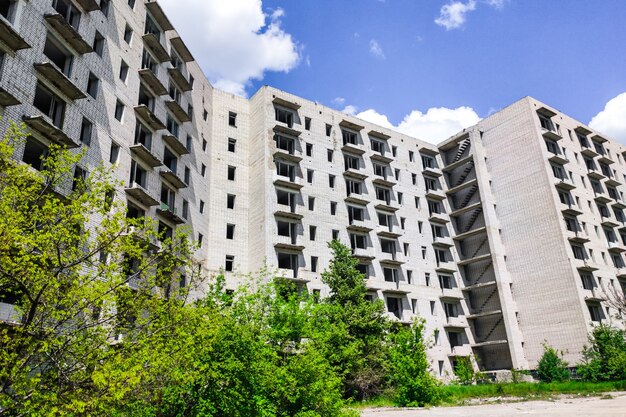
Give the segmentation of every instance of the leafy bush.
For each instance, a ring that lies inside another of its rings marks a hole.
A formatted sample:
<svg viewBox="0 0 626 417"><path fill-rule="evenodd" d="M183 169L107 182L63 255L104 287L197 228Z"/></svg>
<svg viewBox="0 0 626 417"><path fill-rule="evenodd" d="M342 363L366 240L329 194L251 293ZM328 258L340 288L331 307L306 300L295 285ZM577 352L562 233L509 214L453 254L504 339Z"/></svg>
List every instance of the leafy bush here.
<svg viewBox="0 0 626 417"><path fill-rule="evenodd" d="M466 356L467 357L458 357L456 361L454 369L454 373L459 383L463 385L471 384L475 381L476 375L473 364L470 357Z"/></svg>
<svg viewBox="0 0 626 417"><path fill-rule="evenodd" d="M600 325L594 329L590 338L590 346L585 347L583 354L583 363L578 365L578 373L584 380L596 382L597 381L604 381L626 379L626 341L624 331L605 325Z"/></svg>
<svg viewBox="0 0 626 417"><path fill-rule="evenodd" d="M395 390L395 403L400 406L421 406L438 403L441 399L441 388L439 383L430 371L424 339L424 321L415 321L410 328L402 328L393 335L390 350L388 377Z"/></svg>
<svg viewBox="0 0 626 417"><path fill-rule="evenodd" d="M561 382L566 381L569 377L568 364L562 358L556 350L548 345L544 343L544 352L538 363L537 372L539 379L543 382Z"/></svg>

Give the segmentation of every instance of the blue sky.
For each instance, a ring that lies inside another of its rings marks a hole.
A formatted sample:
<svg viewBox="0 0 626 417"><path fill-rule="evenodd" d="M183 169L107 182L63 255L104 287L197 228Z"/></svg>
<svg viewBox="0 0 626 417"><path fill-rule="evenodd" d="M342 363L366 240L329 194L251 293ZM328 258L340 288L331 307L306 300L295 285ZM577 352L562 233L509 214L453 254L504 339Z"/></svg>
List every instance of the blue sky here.
<svg viewBox="0 0 626 417"><path fill-rule="evenodd" d="M526 95L539 99L587 124L598 114L592 126L626 143L626 93L626 30L626 1L620 0L340 0L160 0L164 8L211 80L217 87L245 95L252 95L260 85L267 84L435 142Z"/></svg>

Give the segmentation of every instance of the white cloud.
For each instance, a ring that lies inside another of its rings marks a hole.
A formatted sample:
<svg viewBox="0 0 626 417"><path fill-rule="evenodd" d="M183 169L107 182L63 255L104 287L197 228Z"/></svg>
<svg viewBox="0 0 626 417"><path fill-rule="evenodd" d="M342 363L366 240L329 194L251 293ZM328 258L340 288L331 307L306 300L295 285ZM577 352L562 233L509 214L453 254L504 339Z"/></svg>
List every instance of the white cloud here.
<svg viewBox="0 0 626 417"><path fill-rule="evenodd" d="M269 15L263 12L262 0L234 0L226 2L222 0L186 0L182 7L179 0L160 0L161 4L205 72L210 81L217 87L241 95L245 95L245 89L252 80L259 80L263 78L266 71L274 71L287 72L296 67L300 60L300 52L298 44L282 29L280 20L286 14L282 8L273 9Z"/></svg>
<svg viewBox="0 0 626 417"><path fill-rule="evenodd" d="M356 106L352 105L348 105L342 110L341 110L342 112L350 115L354 115L357 113L358 109Z"/></svg>
<svg viewBox="0 0 626 417"><path fill-rule="evenodd" d="M373 39L371 39L369 45L370 49L369 50L370 52L374 57L382 60L386 59L386 57L384 53L377 40Z"/></svg>
<svg viewBox="0 0 626 417"><path fill-rule="evenodd" d="M355 115L362 119L400 132L408 135L431 143L436 144L461 131L465 128L472 126L479 122L480 118L472 108L464 106L453 109L442 107L428 109L425 114L417 110L411 111L402 121L398 126L394 126L389 120L387 116L379 113L373 109L369 109Z"/></svg>
<svg viewBox="0 0 626 417"><path fill-rule="evenodd" d="M485 4L486 2L488 5L496 8L499 9L503 8L505 3L508 0L485 0Z"/></svg>
<svg viewBox="0 0 626 417"><path fill-rule="evenodd" d="M606 103L604 110L600 111L589 123L590 127L609 136L610 137L619 141L624 144L626 144L626 92L623 92Z"/></svg>
<svg viewBox="0 0 626 417"><path fill-rule="evenodd" d="M456 29L462 26L466 20L466 14L471 11L475 10L476 6L476 0L468 0L468 2L464 3L460 1L454 1L441 7L439 17L434 22L439 25L446 28L448 30Z"/></svg>
<svg viewBox="0 0 626 417"><path fill-rule="evenodd" d="M339 106L343 105L345 102L345 98L341 97L337 97L332 100L333 103Z"/></svg>

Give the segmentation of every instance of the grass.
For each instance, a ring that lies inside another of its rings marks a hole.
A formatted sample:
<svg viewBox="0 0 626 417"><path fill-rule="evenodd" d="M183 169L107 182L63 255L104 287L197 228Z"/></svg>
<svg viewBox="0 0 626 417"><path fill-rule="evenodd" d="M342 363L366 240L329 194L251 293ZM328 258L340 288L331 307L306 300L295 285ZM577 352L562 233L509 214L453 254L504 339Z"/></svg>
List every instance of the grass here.
<svg viewBox="0 0 626 417"><path fill-rule="evenodd" d="M444 402L450 404L459 404L466 400L475 398L508 397L528 398L535 397L543 398L558 394L576 394L580 395L589 394L594 394L613 391L626 390L626 381L602 382L597 383L576 381L569 381L558 383L514 383L492 384L468 385L449 385L442 387Z"/></svg>
<svg viewBox="0 0 626 417"><path fill-rule="evenodd" d="M442 393L442 405L464 405L471 399L512 398L523 400L550 398L555 395L563 394L586 395L594 395L614 391L626 391L626 381L600 382L596 383L577 381L568 381L559 383L532 383L528 382L518 383L490 383L474 385L446 385L441 387ZM388 393L353 405L358 408L394 407L392 394Z"/></svg>

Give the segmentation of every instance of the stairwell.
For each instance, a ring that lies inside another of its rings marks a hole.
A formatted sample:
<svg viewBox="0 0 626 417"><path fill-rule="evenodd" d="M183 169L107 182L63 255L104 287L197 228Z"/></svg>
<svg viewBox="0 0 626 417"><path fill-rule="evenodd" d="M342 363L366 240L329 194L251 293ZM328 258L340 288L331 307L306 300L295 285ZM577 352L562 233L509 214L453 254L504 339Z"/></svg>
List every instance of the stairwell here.
<svg viewBox="0 0 626 417"><path fill-rule="evenodd" d="M491 292L478 309L477 311L480 312L482 312L485 307L497 292L497 286L494 286L493 290Z"/></svg>
<svg viewBox="0 0 626 417"><path fill-rule="evenodd" d="M476 257L476 256L488 241L488 237L486 234L483 240L482 240L480 244L474 252L468 259L470 259Z"/></svg>
<svg viewBox="0 0 626 417"><path fill-rule="evenodd" d="M475 161L471 161L468 165L463 171L463 172L455 183L452 188L456 187L462 184L469 175L474 168L475 163L473 162Z"/></svg>
<svg viewBox="0 0 626 417"><path fill-rule="evenodd" d="M478 185L474 184L469 190L463 201L461 203L455 210L459 210L465 208L469 203L472 198L475 194L478 189Z"/></svg>
<svg viewBox="0 0 626 417"><path fill-rule="evenodd" d="M492 266L492 262L488 262L481 272L473 282L470 282L470 285L475 285L479 283L482 278L486 273Z"/></svg>
<svg viewBox="0 0 626 417"><path fill-rule="evenodd" d="M488 341L488 340L496 329L503 321L503 317L501 316L495 323L483 338L481 338L480 343L484 343L484 342Z"/></svg>
<svg viewBox="0 0 626 417"><path fill-rule="evenodd" d="M463 141L460 145L458 149L454 159L453 159L452 163L456 162L460 160L464 154L466 150L470 145L470 139L468 138Z"/></svg>
<svg viewBox="0 0 626 417"><path fill-rule="evenodd" d="M468 223L463 230L462 233L465 233L469 231L472 227L482 212L483 211L482 207L478 207L473 213L468 222Z"/></svg>

